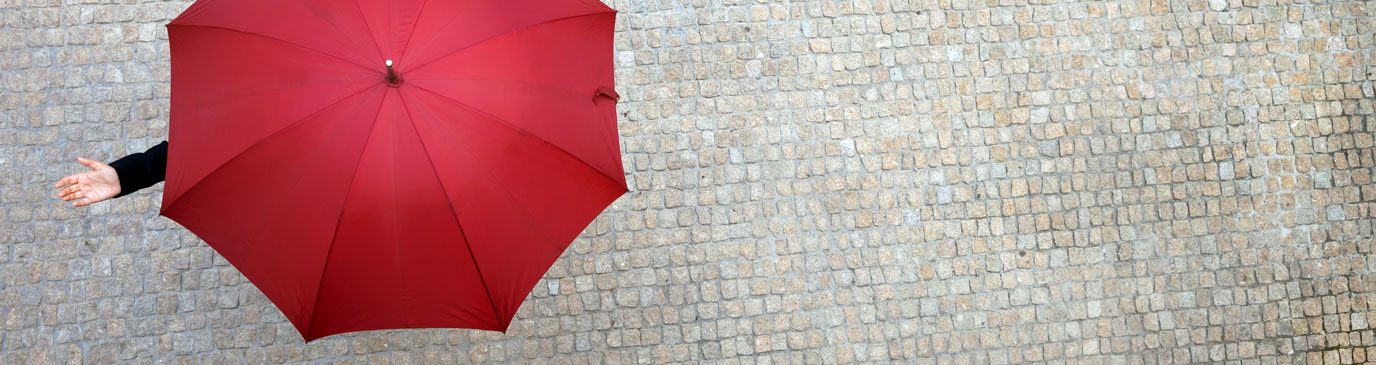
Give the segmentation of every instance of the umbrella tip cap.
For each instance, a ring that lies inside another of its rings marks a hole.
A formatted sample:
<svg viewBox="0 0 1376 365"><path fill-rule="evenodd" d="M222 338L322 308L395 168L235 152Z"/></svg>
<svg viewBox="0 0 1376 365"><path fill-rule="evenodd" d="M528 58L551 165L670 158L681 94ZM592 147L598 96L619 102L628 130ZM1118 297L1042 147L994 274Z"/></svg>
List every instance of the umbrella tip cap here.
<svg viewBox="0 0 1376 365"><path fill-rule="evenodd" d="M400 87L404 82L401 75L392 67L393 65L391 60L386 60L386 75L384 79L386 83L389 87Z"/></svg>

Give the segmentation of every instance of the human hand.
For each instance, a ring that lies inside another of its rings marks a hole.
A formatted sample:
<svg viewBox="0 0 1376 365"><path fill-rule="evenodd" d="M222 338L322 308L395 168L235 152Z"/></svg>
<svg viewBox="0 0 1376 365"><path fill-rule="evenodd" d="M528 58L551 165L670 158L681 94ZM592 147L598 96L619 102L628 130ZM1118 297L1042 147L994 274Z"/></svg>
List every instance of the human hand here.
<svg viewBox="0 0 1376 365"><path fill-rule="evenodd" d="M61 188L59 195L64 201L78 200L71 205L78 207L89 205L111 198L119 194L121 190L119 178L115 169L108 165L101 162L79 157L78 162L92 170L75 174L65 177L55 184L55 188Z"/></svg>

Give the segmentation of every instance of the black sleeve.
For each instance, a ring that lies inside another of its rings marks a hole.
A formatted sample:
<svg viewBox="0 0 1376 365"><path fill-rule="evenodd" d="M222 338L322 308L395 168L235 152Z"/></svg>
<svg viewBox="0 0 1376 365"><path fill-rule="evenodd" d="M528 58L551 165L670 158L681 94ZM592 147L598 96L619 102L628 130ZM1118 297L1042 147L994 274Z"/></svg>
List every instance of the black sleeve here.
<svg viewBox="0 0 1376 365"><path fill-rule="evenodd" d="M131 154L108 164L116 170L119 179L121 191L115 198L131 194L136 191L153 185L164 180L167 162L167 142L163 141L159 144L150 148L146 152Z"/></svg>

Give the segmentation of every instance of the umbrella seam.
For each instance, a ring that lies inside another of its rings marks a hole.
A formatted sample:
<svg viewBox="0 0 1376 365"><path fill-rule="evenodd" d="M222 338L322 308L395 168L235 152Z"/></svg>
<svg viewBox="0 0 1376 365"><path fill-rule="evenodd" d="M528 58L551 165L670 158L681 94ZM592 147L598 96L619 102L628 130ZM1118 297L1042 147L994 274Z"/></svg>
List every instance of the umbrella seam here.
<svg viewBox="0 0 1376 365"><path fill-rule="evenodd" d="M577 96L586 95L581 92L569 88L548 84L529 81L517 80L495 79L463 78L420 78L413 81L480 81L503 82L530 86ZM608 152L613 156L620 157L619 145L614 149L612 144L603 133L598 133L599 136ZM612 117L613 128L616 128L616 114L613 110ZM622 173L624 174L624 168Z"/></svg>
<svg viewBox="0 0 1376 365"><path fill-rule="evenodd" d="M405 44L398 55L398 61L404 61L407 50L408 51L416 29L424 13L424 7L428 4L428 0L423 0L416 13L415 21L411 23L411 28L405 40Z"/></svg>
<svg viewBox="0 0 1376 365"><path fill-rule="evenodd" d="M322 86L322 84L334 84L355 82L362 81L367 81L367 79L359 77L342 79L324 80L322 82L305 85L300 85L274 88L258 90L253 92L242 94L229 96L224 98L218 99L213 103L202 104L196 108L200 109L220 108L223 104L234 101L241 101L250 97L262 95L268 93L294 89L305 88L311 86Z"/></svg>
<svg viewBox="0 0 1376 365"><path fill-rule="evenodd" d="M373 31L365 13L364 13L358 0L353 0L359 13L360 18L365 26L365 28L368 32L369 37L374 41L375 50L380 58L386 58L381 49L380 44L377 39Z"/></svg>
<svg viewBox="0 0 1376 365"><path fill-rule="evenodd" d="M413 78L412 81L483 81L506 82L521 84L532 86L544 87L551 90L559 91L574 95L585 96L584 93L568 88L547 84L535 82L518 80L494 79L466 78Z"/></svg>
<svg viewBox="0 0 1376 365"><path fill-rule="evenodd" d="M602 172L593 167L560 147L541 138L492 115L457 101L451 98L417 86L419 88L425 91L436 95L443 99L459 105L461 107L488 119L491 119L498 122L495 124L506 124L508 127L516 130L518 134L523 133L533 137L534 140L559 150L575 160L580 162L594 171ZM516 198L517 195L511 192L505 185L500 183L495 185L503 190L501 191L529 218L528 222L537 220L531 209L521 202L521 200ZM493 173L491 168L480 159L476 158L471 151L466 148L463 151L472 158L475 164L479 167L494 181L500 181L496 174ZM559 240L545 233L544 238L551 241L559 241ZM561 253L568 247L568 243L563 243L559 251ZM611 180L614 186L624 189L624 186L617 184L615 180ZM543 232L537 229L530 228L534 232ZM610 179L605 173L601 175ZM469 246L471 256L472 254L471 246ZM475 256L474 258L475 266L477 265ZM430 165L434 168L433 160ZM414 127L414 118L411 119ZM499 326L501 326L500 317L499 318ZM465 235L465 242L467 242L466 233ZM418 129L416 134L420 135ZM438 173L436 170L436 175L438 179ZM406 105L403 98L403 105ZM427 156L428 159L428 150L426 150ZM457 215L454 216L457 222ZM525 295L529 294L528 290ZM422 147L424 143L422 139ZM408 114L410 112L408 107Z"/></svg>
<svg viewBox="0 0 1376 365"><path fill-rule="evenodd" d="M375 71L374 69L329 53L290 41L275 37L222 26L195 24L169 24L168 27L176 26L179 27L195 27L226 30L259 37L280 42L286 44L294 46L345 62L352 65L371 71Z"/></svg>
<svg viewBox="0 0 1376 365"><path fill-rule="evenodd" d="M605 172L593 166L583 159L560 146L549 141L538 135L496 116L445 95L439 93L417 85L412 84L416 88L434 94L452 102L464 108L496 121L519 132L533 136L539 141L552 146L568 155L608 179L614 185L618 187L625 187Z"/></svg>
<svg viewBox="0 0 1376 365"><path fill-rule="evenodd" d="M588 16L607 14L615 14L615 11L604 11L602 12L588 13L557 18L542 21L514 28L470 44L456 50L437 57L430 61L409 69L408 72L414 72L424 67L432 64L489 41L537 26L555 22Z"/></svg>
<svg viewBox="0 0 1376 365"><path fill-rule="evenodd" d="M341 98L340 100L329 104L288 124L260 139L242 150L212 170L200 179L192 183L184 190L172 201L166 204L169 210L184 196L190 193L194 188L198 187L200 182L212 176L222 168L252 149L256 147L265 141L274 137L288 129L298 125L303 121L311 118L335 106L368 90L377 85L369 85L353 93Z"/></svg>
<svg viewBox="0 0 1376 365"><path fill-rule="evenodd" d="M363 147L360 150L358 160L348 186L341 202L340 213L333 231L322 269L315 293L315 299L311 307L310 317L307 320L307 325L305 337L310 337L310 331L313 327L314 319L319 302L320 292L332 253L338 237L338 231L341 225L346 205L353 186L356 181L358 172L362 164L362 159L371 140L371 136L376 128L377 121L385 104L386 93L384 93L372 123L368 134L365 138Z"/></svg>
<svg viewBox="0 0 1376 365"><path fill-rule="evenodd" d="M426 155L426 159L436 177L436 181L440 184L441 190L449 204L449 210L454 219L474 266L474 268L479 277L479 281L483 284L484 289L487 294L494 318L497 323L497 327L504 330L502 315L498 312L492 292L481 270L472 248L472 244L467 237L457 213L454 209L452 198L450 198L442 180L426 147L418 129L415 124L415 119L408 105L399 92L398 97L407 113L408 120L412 125L413 130L421 144L422 150Z"/></svg>
<svg viewBox="0 0 1376 365"><path fill-rule="evenodd" d="M168 25L176 24L180 20L191 17L202 12L202 10L215 0L204 0L195 2L182 12L183 13L173 19Z"/></svg>

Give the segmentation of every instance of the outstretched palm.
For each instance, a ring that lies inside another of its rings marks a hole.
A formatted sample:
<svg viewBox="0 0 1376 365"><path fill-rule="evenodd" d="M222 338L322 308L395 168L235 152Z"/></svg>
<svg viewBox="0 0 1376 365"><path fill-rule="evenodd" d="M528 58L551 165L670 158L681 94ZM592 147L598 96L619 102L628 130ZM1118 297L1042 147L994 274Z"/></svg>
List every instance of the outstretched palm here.
<svg viewBox="0 0 1376 365"><path fill-rule="evenodd" d="M63 178L54 186L61 189L59 195L65 201L77 200L71 205L79 207L88 205L114 197L121 192L118 174L112 167L104 163L79 157L78 162L92 169L91 170L71 175Z"/></svg>

